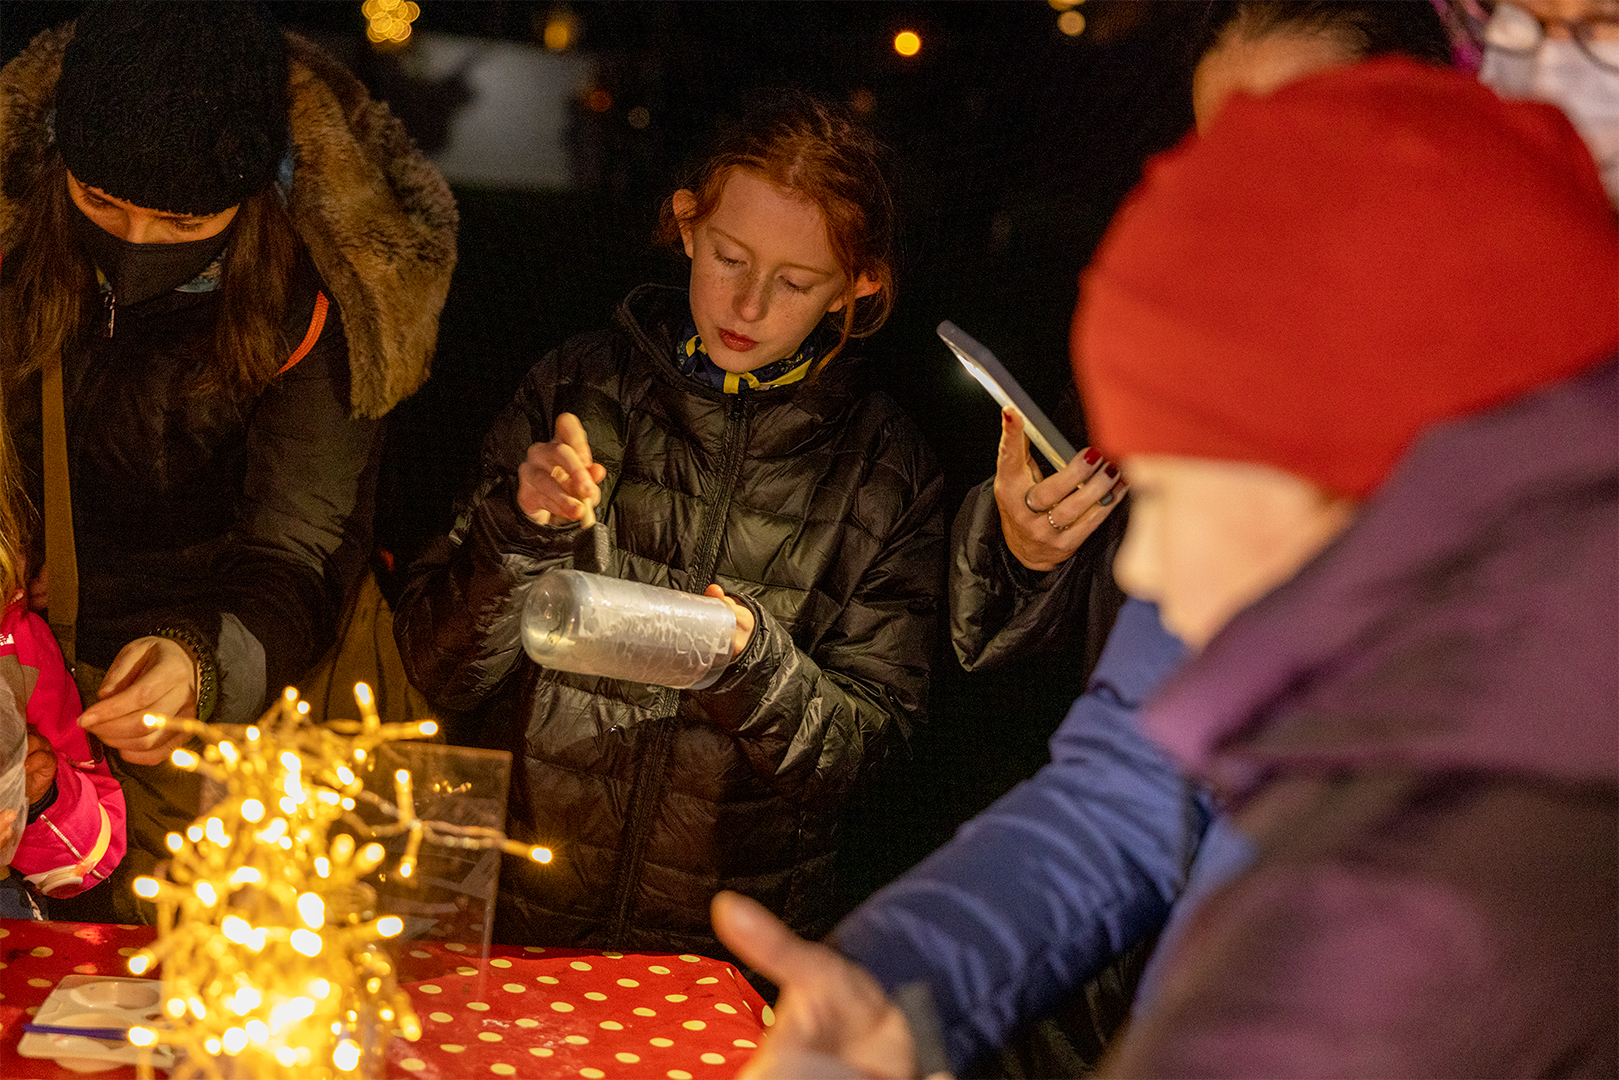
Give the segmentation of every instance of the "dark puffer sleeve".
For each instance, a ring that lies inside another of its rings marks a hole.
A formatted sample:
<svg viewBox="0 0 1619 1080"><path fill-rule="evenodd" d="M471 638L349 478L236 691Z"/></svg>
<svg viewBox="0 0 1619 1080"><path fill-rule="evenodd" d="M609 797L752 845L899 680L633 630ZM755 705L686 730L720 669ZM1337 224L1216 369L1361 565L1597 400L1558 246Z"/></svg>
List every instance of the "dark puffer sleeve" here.
<svg viewBox="0 0 1619 1080"><path fill-rule="evenodd" d="M813 804L834 804L849 792L861 771L908 741L915 725L925 718L929 665L936 634L944 549L942 506L943 480L926 449L917 444L915 456L903 467L913 484L875 559L866 568L857 590L828 633L807 653L798 648L776 620L761 611L753 638L712 689L700 693L705 710L718 725L736 735L754 771L785 797Z"/></svg>
<svg viewBox="0 0 1619 1080"><path fill-rule="evenodd" d="M438 707L467 711L484 702L514 670L520 657L521 584L572 557L582 534L577 525L539 526L528 519L516 505L516 472L532 443L551 439L548 421L556 383L557 353L553 353L533 369L512 403L501 413L483 442L479 483L462 500L455 526L448 535L437 539L414 563L395 618L395 632L409 680Z"/></svg>
<svg viewBox="0 0 1619 1080"><path fill-rule="evenodd" d="M951 640L960 663L968 671L983 670L1061 647L1065 639L1087 631L1086 616L1101 597L1092 594L1117 593L1109 580L1095 587L1098 575L1111 575L1112 552L1117 546L1123 515L1115 512L1068 560L1048 572L1025 568L1010 551L1002 534L992 477L969 491L954 521L950 547L949 590ZM1090 632L1097 640L1090 652L1097 655L1113 615L1110 610L1101 624L1091 615ZM1121 595L1112 602L1113 612L1122 601Z"/></svg>

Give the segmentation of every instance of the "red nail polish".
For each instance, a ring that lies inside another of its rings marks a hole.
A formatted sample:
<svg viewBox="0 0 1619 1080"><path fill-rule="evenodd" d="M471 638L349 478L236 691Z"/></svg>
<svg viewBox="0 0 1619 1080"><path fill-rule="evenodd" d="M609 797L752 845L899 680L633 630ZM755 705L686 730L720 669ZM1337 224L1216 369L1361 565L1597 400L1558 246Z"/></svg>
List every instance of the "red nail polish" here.
<svg viewBox="0 0 1619 1080"><path fill-rule="evenodd" d="M1083 458L1086 465L1094 466L1099 461L1101 456L1099 452L1093 448L1088 448L1084 453Z"/></svg>
<svg viewBox="0 0 1619 1080"><path fill-rule="evenodd" d="M1110 478L1117 478L1119 474L1117 466L1111 463L1110 463L1104 467L1104 473Z"/></svg>

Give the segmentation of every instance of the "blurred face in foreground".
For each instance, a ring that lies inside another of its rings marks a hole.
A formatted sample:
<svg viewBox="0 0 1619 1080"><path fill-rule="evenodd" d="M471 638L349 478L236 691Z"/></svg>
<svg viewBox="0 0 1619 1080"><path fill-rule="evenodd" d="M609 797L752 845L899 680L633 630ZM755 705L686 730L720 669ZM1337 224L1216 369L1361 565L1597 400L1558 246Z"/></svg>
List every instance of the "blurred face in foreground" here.
<svg viewBox="0 0 1619 1080"><path fill-rule="evenodd" d="M1238 612L1290 578L1350 524L1354 514L1354 500L1330 496L1314 484L1288 472L1259 464L1167 455L1143 454L1124 457L1123 466L1134 501L1126 536L1115 562L1115 578L1127 593L1158 604L1163 625L1193 649L1200 649Z"/></svg>

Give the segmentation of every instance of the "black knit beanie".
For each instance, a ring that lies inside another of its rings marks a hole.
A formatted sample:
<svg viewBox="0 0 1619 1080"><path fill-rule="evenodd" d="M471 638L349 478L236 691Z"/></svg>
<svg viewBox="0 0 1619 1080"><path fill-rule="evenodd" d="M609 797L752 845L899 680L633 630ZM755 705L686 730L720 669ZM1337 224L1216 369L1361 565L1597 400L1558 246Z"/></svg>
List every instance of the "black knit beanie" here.
<svg viewBox="0 0 1619 1080"><path fill-rule="evenodd" d="M272 183L288 144L286 43L281 32L257 3L141 0L101 0L82 11L65 52L55 100L54 139L71 174L81 182L146 209L206 217L233 206Z"/></svg>

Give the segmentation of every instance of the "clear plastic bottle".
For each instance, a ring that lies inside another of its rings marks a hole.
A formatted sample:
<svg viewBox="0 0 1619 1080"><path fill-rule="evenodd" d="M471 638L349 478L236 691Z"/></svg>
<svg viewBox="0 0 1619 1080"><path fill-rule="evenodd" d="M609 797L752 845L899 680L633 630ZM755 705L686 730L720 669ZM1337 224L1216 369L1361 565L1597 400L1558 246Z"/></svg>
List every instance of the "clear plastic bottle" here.
<svg viewBox="0 0 1619 1080"><path fill-rule="evenodd" d="M529 585L522 620L522 640L526 652L537 664L554 669L678 688L702 689L716 681L729 660L735 619L724 600L575 570L551 569Z"/></svg>

